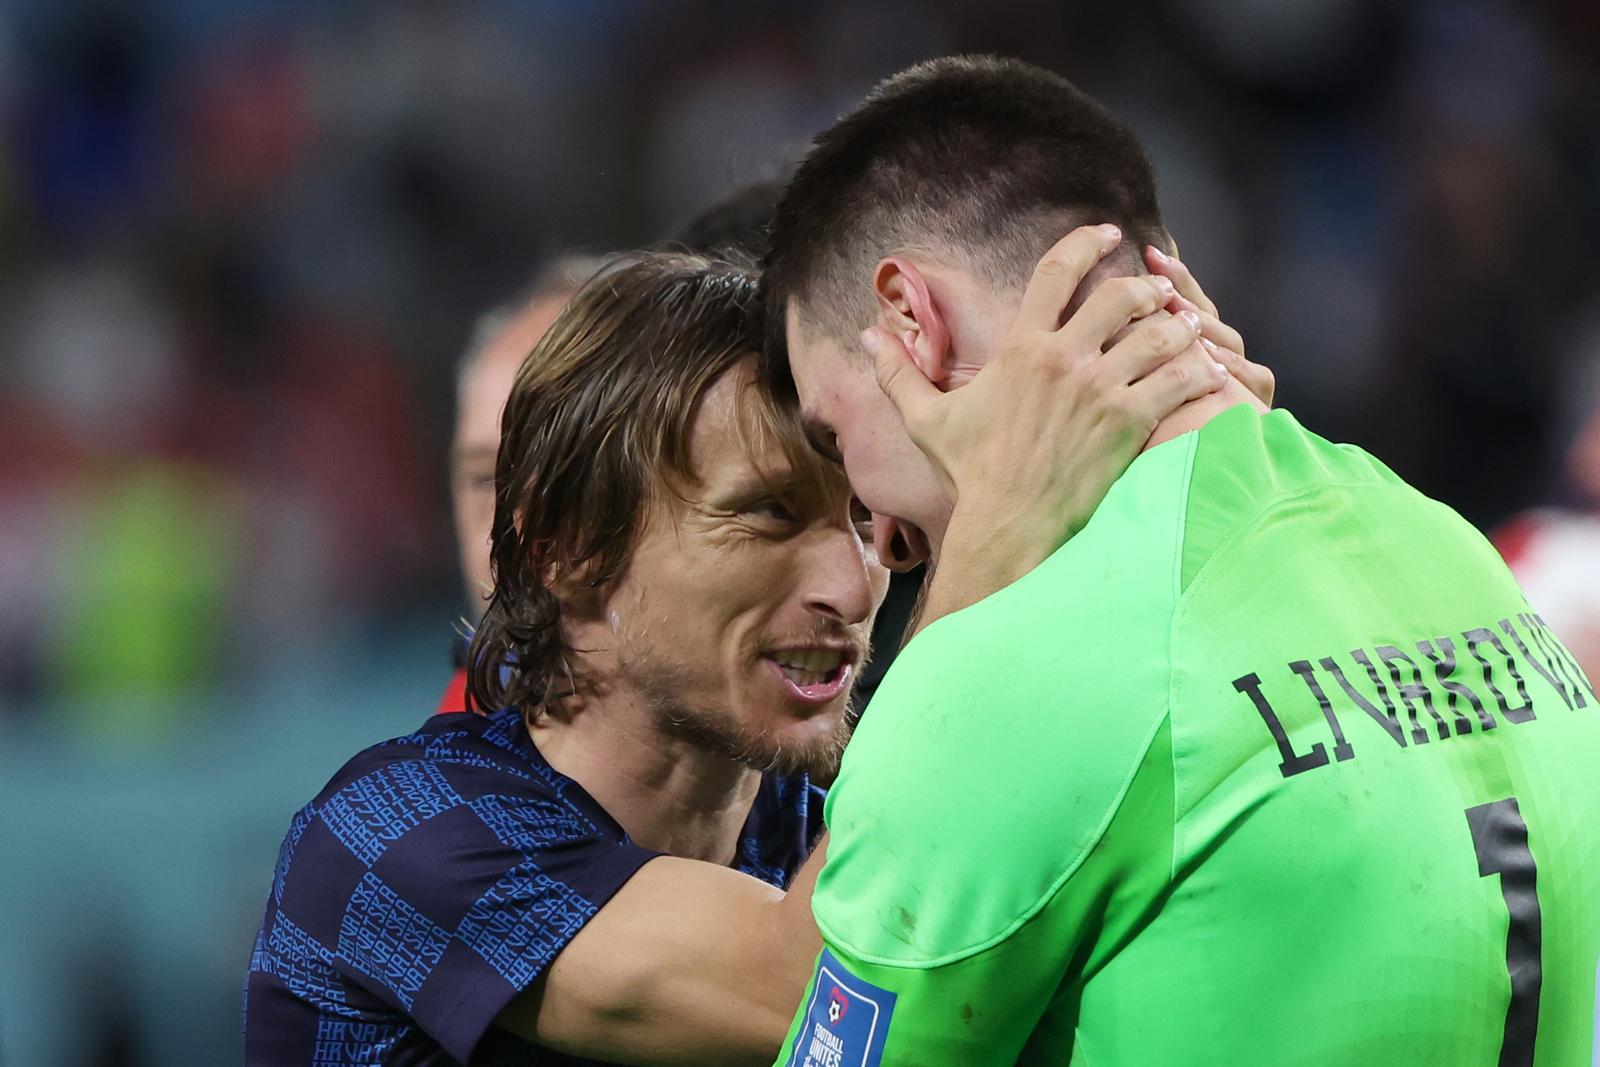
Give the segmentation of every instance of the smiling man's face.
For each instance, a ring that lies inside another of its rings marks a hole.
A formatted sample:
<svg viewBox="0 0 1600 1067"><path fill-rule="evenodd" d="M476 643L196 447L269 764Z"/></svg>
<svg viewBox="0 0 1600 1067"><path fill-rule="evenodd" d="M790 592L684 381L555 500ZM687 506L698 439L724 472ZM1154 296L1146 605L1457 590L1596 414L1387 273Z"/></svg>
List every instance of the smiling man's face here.
<svg viewBox="0 0 1600 1067"><path fill-rule="evenodd" d="M796 472L777 443L757 428L753 361L744 361L722 376L703 396L689 440L693 479L657 491L625 572L606 593L597 632L575 634L575 648L610 646L601 673L656 713L664 727L755 765L831 772L848 731L846 711L887 577L871 549L868 518L837 471L821 463Z"/></svg>

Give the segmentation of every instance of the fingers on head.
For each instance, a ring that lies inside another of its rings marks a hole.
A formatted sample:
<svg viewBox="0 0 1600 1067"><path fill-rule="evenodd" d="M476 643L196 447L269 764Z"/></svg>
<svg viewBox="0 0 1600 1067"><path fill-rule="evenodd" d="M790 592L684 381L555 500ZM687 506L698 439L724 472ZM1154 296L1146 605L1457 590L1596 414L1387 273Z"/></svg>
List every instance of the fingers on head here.
<svg viewBox="0 0 1600 1067"><path fill-rule="evenodd" d="M876 357L876 374L880 388L898 408L904 409L911 399L911 383L907 376L912 372L909 363L892 350L881 350Z"/></svg>
<svg viewBox="0 0 1600 1067"><path fill-rule="evenodd" d="M1108 279L1096 288L1069 322L1074 341L1098 348L1103 346L1129 322L1145 317L1164 307L1173 294L1171 282L1152 276L1121 276Z"/></svg>
<svg viewBox="0 0 1600 1067"><path fill-rule="evenodd" d="M901 397L907 386L904 376L910 368L910 360L895 338L873 327L862 334L863 347L872 355L877 379L879 386L898 406L902 402Z"/></svg>
<svg viewBox="0 0 1600 1067"><path fill-rule="evenodd" d="M1200 329L1198 317L1194 313L1185 311L1175 315L1155 319L1140 326L1132 337L1145 352L1152 356L1174 356L1193 345L1199 337Z"/></svg>
<svg viewBox="0 0 1600 1067"><path fill-rule="evenodd" d="M1201 316L1203 335L1222 347L1242 354L1245 348L1242 336L1239 332L1202 308L1197 308Z"/></svg>
<svg viewBox="0 0 1600 1067"><path fill-rule="evenodd" d="M1185 403L1213 392L1226 380L1227 375L1201 346L1191 345L1189 349L1157 368L1128 391L1142 423L1148 420L1151 425L1166 417Z"/></svg>
<svg viewBox="0 0 1600 1067"><path fill-rule="evenodd" d="M1119 384L1126 385L1138 380L1193 345L1198 337L1194 319L1181 314L1148 319L1107 350L1103 358L1092 362L1102 366Z"/></svg>
<svg viewBox="0 0 1600 1067"><path fill-rule="evenodd" d="M1024 295L1018 318L1018 325L1031 329L1054 330L1058 324L1061 313L1084 278L1096 264L1120 242L1120 233L1115 227L1085 226L1075 229L1054 245L1037 264Z"/></svg>
<svg viewBox="0 0 1600 1067"><path fill-rule="evenodd" d="M1215 391L1231 376L1225 365L1213 358L1210 351L1199 345L1192 345L1189 349L1171 362L1164 370L1174 375L1173 388L1179 399L1184 401L1195 399Z"/></svg>
<svg viewBox="0 0 1600 1067"><path fill-rule="evenodd" d="M1172 281L1159 275L1139 275L1110 278L1098 288L1089 299L1093 300L1105 293L1104 299L1111 311L1122 314L1129 319L1147 315L1166 306L1176 293Z"/></svg>
<svg viewBox="0 0 1600 1067"><path fill-rule="evenodd" d="M1147 246L1144 257L1148 267L1153 273L1167 277L1172 280L1181 295L1195 304L1204 312L1215 315L1216 311L1215 305L1206 296L1191 272L1183 262L1175 257L1166 256L1152 246Z"/></svg>
<svg viewBox="0 0 1600 1067"><path fill-rule="evenodd" d="M1270 406L1274 400L1276 383L1274 373L1264 365L1253 363L1238 352L1225 348L1215 348L1211 354L1257 398Z"/></svg>

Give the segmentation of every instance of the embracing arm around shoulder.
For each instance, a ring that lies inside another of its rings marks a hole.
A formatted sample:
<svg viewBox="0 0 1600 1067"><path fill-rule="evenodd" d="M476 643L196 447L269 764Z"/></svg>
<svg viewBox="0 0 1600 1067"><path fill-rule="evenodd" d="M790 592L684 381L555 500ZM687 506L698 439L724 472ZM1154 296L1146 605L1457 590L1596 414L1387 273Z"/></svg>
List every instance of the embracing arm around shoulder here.
<svg viewBox="0 0 1600 1067"><path fill-rule="evenodd" d="M713 864L667 856L648 861L559 953L545 974L501 1012L495 1024L539 1045L568 1054L648 1067L684 1065L769 1065L777 1054L822 943L810 914L811 893L825 853L825 837L786 893L742 873Z"/></svg>

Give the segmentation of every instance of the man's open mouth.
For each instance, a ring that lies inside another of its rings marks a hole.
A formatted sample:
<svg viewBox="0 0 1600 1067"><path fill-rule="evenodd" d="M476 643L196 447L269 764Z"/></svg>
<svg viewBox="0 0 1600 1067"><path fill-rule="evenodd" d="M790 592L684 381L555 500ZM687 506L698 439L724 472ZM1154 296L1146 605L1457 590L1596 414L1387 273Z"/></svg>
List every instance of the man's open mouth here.
<svg viewBox="0 0 1600 1067"><path fill-rule="evenodd" d="M773 650L764 655L795 695L809 702L830 702L848 687L857 655L848 648L811 647Z"/></svg>

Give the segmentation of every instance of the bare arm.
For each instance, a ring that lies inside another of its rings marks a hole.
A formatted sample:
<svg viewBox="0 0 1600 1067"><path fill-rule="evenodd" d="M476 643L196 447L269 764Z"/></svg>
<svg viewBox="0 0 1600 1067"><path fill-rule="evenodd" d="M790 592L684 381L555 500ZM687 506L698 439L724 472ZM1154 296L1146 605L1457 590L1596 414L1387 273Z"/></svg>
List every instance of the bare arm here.
<svg viewBox="0 0 1600 1067"><path fill-rule="evenodd" d="M561 951L545 974L501 1013L495 1024L533 1042L564 1053L645 1067L769 1065L778 1052L822 944L810 913L811 894L827 848L825 837L785 893L732 869L672 856L647 862Z"/></svg>

